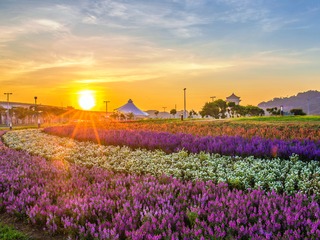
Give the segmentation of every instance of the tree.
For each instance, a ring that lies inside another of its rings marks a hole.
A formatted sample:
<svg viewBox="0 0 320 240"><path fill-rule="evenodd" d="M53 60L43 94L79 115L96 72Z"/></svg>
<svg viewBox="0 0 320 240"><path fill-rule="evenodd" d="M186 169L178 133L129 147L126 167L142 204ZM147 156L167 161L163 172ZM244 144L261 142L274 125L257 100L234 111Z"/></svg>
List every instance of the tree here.
<svg viewBox="0 0 320 240"><path fill-rule="evenodd" d="M118 112L118 116L120 121L126 120L126 117L124 113L120 112Z"/></svg>
<svg viewBox="0 0 320 240"><path fill-rule="evenodd" d="M302 109L291 109L290 112L291 113L296 116L298 115L302 115L300 116L305 115L306 115L305 111L304 113Z"/></svg>
<svg viewBox="0 0 320 240"><path fill-rule="evenodd" d="M234 107L236 106L235 102L228 102L227 105L227 112L228 112L230 117L234 117Z"/></svg>
<svg viewBox="0 0 320 240"><path fill-rule="evenodd" d="M220 113L224 112L222 113L226 112L227 105L226 101L225 101L221 99L217 99L219 100L215 100L214 103L219 107Z"/></svg>
<svg viewBox="0 0 320 240"><path fill-rule="evenodd" d="M156 116L157 117L159 113L159 111L155 111L154 113Z"/></svg>
<svg viewBox="0 0 320 240"><path fill-rule="evenodd" d="M176 109L171 109L170 112L171 115L173 115L174 119L177 112Z"/></svg>
<svg viewBox="0 0 320 240"><path fill-rule="evenodd" d="M278 107L272 107L274 108L269 108L265 109L267 110L268 113L269 111L269 114L274 116L275 115L280 115L280 109L276 108Z"/></svg>
<svg viewBox="0 0 320 240"><path fill-rule="evenodd" d="M225 118L226 115L225 114L227 110L227 104L224 100L220 99L219 99L212 102L207 102L199 113L202 117L207 116L213 116L211 117L217 118L222 117L220 118Z"/></svg>
<svg viewBox="0 0 320 240"><path fill-rule="evenodd" d="M202 117L209 116L213 116L211 117L218 118L219 116L220 110L216 103L214 102L206 102L201 111L199 112Z"/></svg>
<svg viewBox="0 0 320 240"><path fill-rule="evenodd" d="M225 118L226 117L226 113L227 105L226 101L225 101L221 99L218 99L213 102L219 107L219 115L221 118Z"/></svg>
<svg viewBox="0 0 320 240"><path fill-rule="evenodd" d="M228 107L232 108L236 106L235 102L228 102L227 105Z"/></svg>
<svg viewBox="0 0 320 240"><path fill-rule="evenodd" d="M114 112L110 114L110 118L116 120L118 120L119 116L119 113L118 112Z"/></svg>
<svg viewBox="0 0 320 240"><path fill-rule="evenodd" d="M130 120L134 119L134 115L131 111L130 113L126 114L127 119Z"/></svg>
<svg viewBox="0 0 320 240"><path fill-rule="evenodd" d="M264 110L256 106L249 105L245 107L246 109L246 114L250 115L251 116L260 116L264 115Z"/></svg>
<svg viewBox="0 0 320 240"><path fill-rule="evenodd" d="M24 122L25 124L25 119L28 117L33 115L33 111L29 110L31 109L20 107L15 107L12 109L16 118L17 119L21 121L22 123Z"/></svg>
<svg viewBox="0 0 320 240"><path fill-rule="evenodd" d="M240 105L235 105L233 109L234 109L234 114L240 116L245 116L247 113L247 111L245 107Z"/></svg>
<svg viewBox="0 0 320 240"><path fill-rule="evenodd" d="M189 118L193 118L194 115L198 115L197 114L193 109L189 112Z"/></svg>

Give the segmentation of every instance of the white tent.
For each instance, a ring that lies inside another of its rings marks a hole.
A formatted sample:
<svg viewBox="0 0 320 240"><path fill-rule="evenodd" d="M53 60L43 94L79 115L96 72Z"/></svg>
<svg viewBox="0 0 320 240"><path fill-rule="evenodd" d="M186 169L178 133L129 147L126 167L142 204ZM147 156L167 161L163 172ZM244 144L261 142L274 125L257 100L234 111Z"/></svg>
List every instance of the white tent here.
<svg viewBox="0 0 320 240"><path fill-rule="evenodd" d="M127 103L124 105L116 109L117 111L127 114L127 113L131 113L135 115L136 116L148 116L149 114L145 112L144 112L135 106L132 100L130 99L129 98L128 103Z"/></svg>

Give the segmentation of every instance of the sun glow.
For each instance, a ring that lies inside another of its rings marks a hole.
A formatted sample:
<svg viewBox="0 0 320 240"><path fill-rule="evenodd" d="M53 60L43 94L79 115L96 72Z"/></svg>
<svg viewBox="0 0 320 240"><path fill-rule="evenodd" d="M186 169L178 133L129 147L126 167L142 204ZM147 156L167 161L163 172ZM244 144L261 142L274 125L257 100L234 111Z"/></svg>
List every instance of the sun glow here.
<svg viewBox="0 0 320 240"><path fill-rule="evenodd" d="M79 92L79 97L78 102L80 106L83 110L88 110L92 109L95 105L95 99L93 94L92 91L86 90L87 91L83 91Z"/></svg>

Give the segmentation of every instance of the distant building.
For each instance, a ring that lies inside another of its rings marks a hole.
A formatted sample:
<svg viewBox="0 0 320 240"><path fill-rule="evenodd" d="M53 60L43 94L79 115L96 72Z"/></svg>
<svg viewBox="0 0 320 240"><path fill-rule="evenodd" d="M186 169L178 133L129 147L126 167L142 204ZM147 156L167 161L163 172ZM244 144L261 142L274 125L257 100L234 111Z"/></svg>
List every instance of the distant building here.
<svg viewBox="0 0 320 240"><path fill-rule="evenodd" d="M228 103L229 102L233 102L237 105L239 105L239 104L241 100L240 101L240 97L237 96L233 93L228 97L226 97L226 102Z"/></svg>
<svg viewBox="0 0 320 240"><path fill-rule="evenodd" d="M135 116L142 117L147 117L149 114L141 110L137 107L135 105L131 99L130 99L127 101L129 102L124 105L116 109L117 111L126 114L131 113Z"/></svg>

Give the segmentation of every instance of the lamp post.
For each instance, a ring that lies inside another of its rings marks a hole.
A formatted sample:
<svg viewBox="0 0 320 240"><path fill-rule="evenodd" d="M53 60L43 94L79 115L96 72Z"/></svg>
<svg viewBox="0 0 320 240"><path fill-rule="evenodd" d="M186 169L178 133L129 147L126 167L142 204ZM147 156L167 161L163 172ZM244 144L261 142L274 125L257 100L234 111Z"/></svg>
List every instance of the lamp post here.
<svg viewBox="0 0 320 240"><path fill-rule="evenodd" d="M162 107L164 110L165 113L165 110L167 107Z"/></svg>
<svg viewBox="0 0 320 240"><path fill-rule="evenodd" d="M212 100L213 103L215 101L213 100L217 97L216 96L212 96L210 97Z"/></svg>
<svg viewBox="0 0 320 240"><path fill-rule="evenodd" d="M104 102L106 105L106 116L108 113L108 109L107 104L111 101L104 101Z"/></svg>
<svg viewBox="0 0 320 240"><path fill-rule="evenodd" d="M186 88L182 89L184 90L184 110L183 117L186 118Z"/></svg>
<svg viewBox="0 0 320 240"><path fill-rule="evenodd" d="M35 111L37 111L37 96L34 97L35 103Z"/></svg>
<svg viewBox="0 0 320 240"><path fill-rule="evenodd" d="M9 118L9 96L13 94L14 93L10 93L6 92L8 93L4 93L4 95L7 95L7 124L8 126L12 123L11 122Z"/></svg>
<svg viewBox="0 0 320 240"><path fill-rule="evenodd" d="M37 125L38 123L38 128L40 128L40 120L38 115L37 104L37 98L39 97L35 96L34 95L35 105L36 119Z"/></svg>

